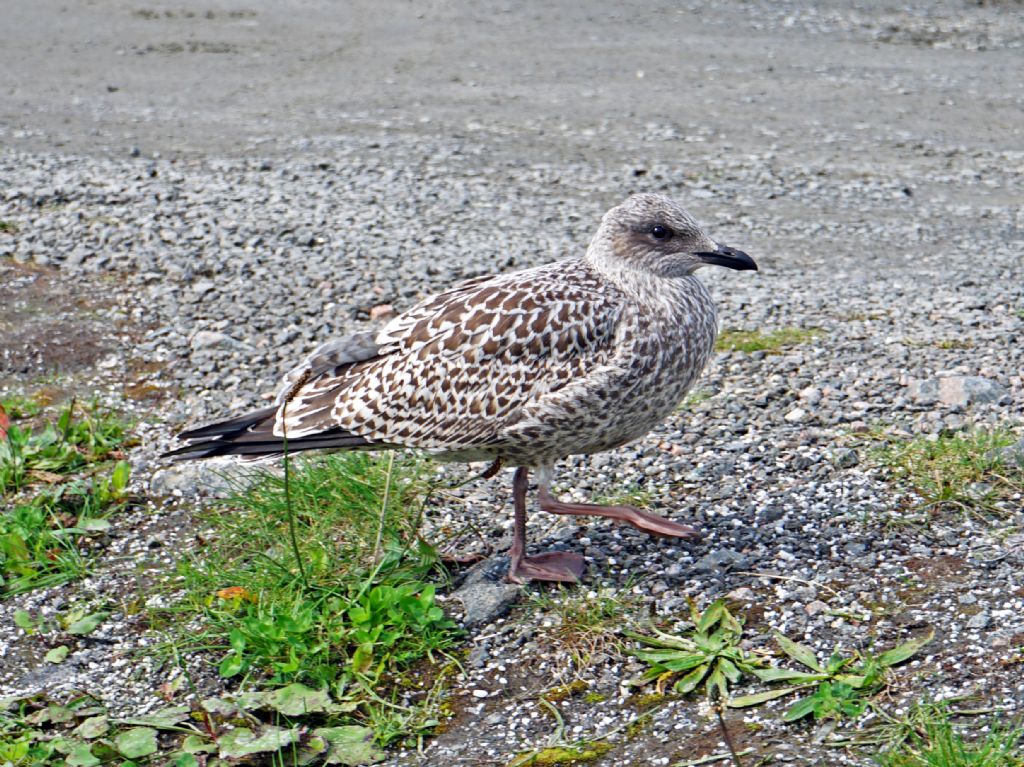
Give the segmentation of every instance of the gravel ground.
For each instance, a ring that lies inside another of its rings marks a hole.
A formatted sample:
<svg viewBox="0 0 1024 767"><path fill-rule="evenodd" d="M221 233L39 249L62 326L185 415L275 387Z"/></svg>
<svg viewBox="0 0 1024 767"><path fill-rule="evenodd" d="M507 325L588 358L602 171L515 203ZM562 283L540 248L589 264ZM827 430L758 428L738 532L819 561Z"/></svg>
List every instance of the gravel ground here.
<svg viewBox="0 0 1024 767"><path fill-rule="evenodd" d="M1024 29L1018 4L722 4L662 9L613 36L627 10L553 19L511 5L495 17L497 39L522 45L523 77L502 74L503 45L459 61L488 18L437 10L422 23L434 35L449 22L453 49L436 56L433 36L396 41L373 74L313 108L316 86L305 76L272 80L260 107L219 81L197 88L194 115L166 89L142 93L149 68L198 72L204 49L166 50L173 40L213 41L240 36L221 71L252 69L254 84L299 55L300 46L273 45L265 30L275 11L261 6L215 6L212 38L185 34L190 6L167 8L161 22L114 3L97 6L124 22L81 48L86 73L100 78L105 39L163 25L115 91L60 100L61 61L50 62L36 93L25 83L3 99L0 208L3 279L82 286L112 304L99 318L122 343L82 375L146 418L132 466L139 489L152 488L153 502L124 520L100 571L83 582L0 603L0 692L91 690L116 710L136 713L158 707L167 672L132 651L152 643L138 614L117 613L60 667L41 664L47 640L27 637L10 622L15 608L48 613L158 583L193 537L193 502L156 498L190 493L207 468L166 470L155 457L178 427L257 404L289 364L325 337L366 328L385 304L399 310L461 278L539 264L584 247L602 212L632 191L657 190L678 197L715 237L750 252L762 269L757 275L706 272L727 329L818 328L817 338L777 353L719 353L698 387L706 395L633 446L561 466L562 495L582 499L634 487L649 494L651 508L700 525L705 539L694 545L655 540L599 520L531 519L533 545L569 544L592 562L583 590L626 589L640 614L684 615L688 595L702 602L730 593L745 608L754 646L768 645L772 628L820 649L891 645L934 628L936 638L900 678L896 701L971 693L983 704L1020 712L1024 699L1018 656L1024 639L1024 504L1017 498L997 522L945 514L924 528L902 523L914 500L901 496L871 466L859 435L878 427L906 437L976 424L1020 428L1024 394L1024 293L1020 195L1023 86L1010 73L1020 65ZM554 638L553 617L518 611L475 627L467 677L456 686L456 720L420 754L395 753L387 764L498 764L546 739L553 727L536 704L537 693L580 675L604 700L563 702L568 735L594 737L619 729L638 714L621 683L640 669L630 661L603 655L581 670ZM690 699L663 706L640 733L611 735L616 747L600 765L664 764L720 750L717 725ZM809 731L783 727L770 707L728 714L740 746L797 764L867 764L810 743ZM463 491L480 527L498 551L510 540L509 478L506 473ZM679 67L697 86L671 90L664 29L679 29L683 51L716 51L679 57ZM543 43L570 25L590 31L563 61ZM372 55L353 42L341 63L311 57L325 68L370 67ZM464 505L436 508L434 525L458 519ZM28 376L10 363L2 370L5 389ZM296 104L309 108L303 127L286 119ZM307 28L313 51L329 43ZM396 25L414 24L409 11L397 11ZM427 100L430 76L445 82ZM364 19L369 40L385 32ZM147 399L124 394L145 384Z"/></svg>

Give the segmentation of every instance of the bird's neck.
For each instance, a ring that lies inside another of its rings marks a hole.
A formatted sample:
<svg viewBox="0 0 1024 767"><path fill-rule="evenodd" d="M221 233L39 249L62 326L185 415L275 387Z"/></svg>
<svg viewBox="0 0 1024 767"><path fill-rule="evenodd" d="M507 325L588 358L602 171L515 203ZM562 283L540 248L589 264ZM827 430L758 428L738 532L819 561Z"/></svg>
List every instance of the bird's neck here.
<svg viewBox="0 0 1024 767"><path fill-rule="evenodd" d="M584 260L597 272L631 299L646 309L670 318L678 314L681 308L690 309L695 305L708 305L713 312L713 301L706 287L695 275L664 276L652 272L642 265L610 255L609 250L591 243Z"/></svg>

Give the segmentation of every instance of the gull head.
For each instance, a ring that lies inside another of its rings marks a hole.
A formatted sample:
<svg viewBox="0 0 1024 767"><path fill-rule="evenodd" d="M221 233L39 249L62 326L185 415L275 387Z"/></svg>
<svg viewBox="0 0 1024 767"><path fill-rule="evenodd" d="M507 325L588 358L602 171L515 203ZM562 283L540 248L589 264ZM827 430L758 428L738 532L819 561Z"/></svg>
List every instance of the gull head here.
<svg viewBox="0 0 1024 767"><path fill-rule="evenodd" d="M643 193L634 195L606 213L591 244L588 256L592 261L614 268L631 267L665 277L689 276L702 266L716 265L738 270L757 270L757 265L747 254L712 240L689 213L670 198L659 194Z"/></svg>

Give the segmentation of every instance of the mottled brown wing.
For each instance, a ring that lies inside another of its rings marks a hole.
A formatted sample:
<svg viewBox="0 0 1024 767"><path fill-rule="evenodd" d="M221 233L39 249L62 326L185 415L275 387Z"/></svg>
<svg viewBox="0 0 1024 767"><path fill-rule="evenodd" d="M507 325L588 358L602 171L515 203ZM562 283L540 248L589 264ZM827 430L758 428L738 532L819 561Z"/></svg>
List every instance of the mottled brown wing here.
<svg viewBox="0 0 1024 767"><path fill-rule="evenodd" d="M502 431L541 398L608 362L621 304L581 261L566 261L506 276L473 281L422 303L389 323L376 338L378 356L311 378L295 391L287 410L288 433L296 437L329 428L340 428L371 440L428 449L455 450L499 445Z"/></svg>

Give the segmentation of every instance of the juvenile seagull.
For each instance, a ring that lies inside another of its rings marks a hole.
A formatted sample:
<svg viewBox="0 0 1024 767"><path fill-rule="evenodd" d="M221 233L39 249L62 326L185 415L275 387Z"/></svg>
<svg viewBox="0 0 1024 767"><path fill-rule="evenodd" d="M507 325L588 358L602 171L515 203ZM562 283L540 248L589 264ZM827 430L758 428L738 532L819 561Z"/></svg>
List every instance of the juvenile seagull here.
<svg viewBox="0 0 1024 767"><path fill-rule="evenodd" d="M550 490L554 464L569 455L605 452L643 436L675 410L711 356L717 332L717 314L711 295L694 273L707 263L739 270L757 270L755 262L743 252L714 242L678 204L659 194L636 194L606 213L585 255L509 274L472 279L428 299L390 321L379 333L363 332L323 344L286 376L273 406L179 435L190 444L168 454L180 459L225 455L276 455L286 450L419 448L447 461L493 461L492 472L502 465L513 466L514 531L509 579L576 582L585 569L582 555L563 551L526 555L526 499L529 469L537 471L539 507L554 514L595 515L622 521L653 535L696 538L696 529L629 506L567 503L554 498Z"/></svg>

